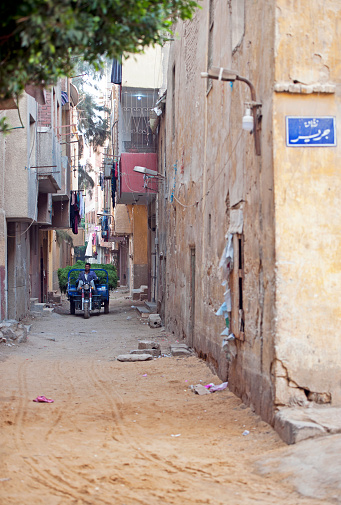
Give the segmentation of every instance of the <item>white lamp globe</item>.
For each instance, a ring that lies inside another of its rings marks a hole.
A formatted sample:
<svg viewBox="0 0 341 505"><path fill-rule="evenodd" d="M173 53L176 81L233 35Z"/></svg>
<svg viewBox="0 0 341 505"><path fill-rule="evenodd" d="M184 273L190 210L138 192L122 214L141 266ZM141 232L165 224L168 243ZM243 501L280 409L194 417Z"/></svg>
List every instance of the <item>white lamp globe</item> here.
<svg viewBox="0 0 341 505"><path fill-rule="evenodd" d="M251 116L251 111L249 108L247 108L245 114L242 119L242 128L247 131L250 131L250 133L253 129L254 121L252 114Z"/></svg>

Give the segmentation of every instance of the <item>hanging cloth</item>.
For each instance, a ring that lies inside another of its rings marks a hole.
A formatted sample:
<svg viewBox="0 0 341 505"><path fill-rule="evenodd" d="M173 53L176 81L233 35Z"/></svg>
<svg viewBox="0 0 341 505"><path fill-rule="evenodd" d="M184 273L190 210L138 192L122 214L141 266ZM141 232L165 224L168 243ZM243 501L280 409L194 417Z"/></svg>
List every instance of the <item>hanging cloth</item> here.
<svg viewBox="0 0 341 505"><path fill-rule="evenodd" d="M111 77L111 83L117 84L120 85L122 84L122 64L120 63L115 59L113 59Z"/></svg>

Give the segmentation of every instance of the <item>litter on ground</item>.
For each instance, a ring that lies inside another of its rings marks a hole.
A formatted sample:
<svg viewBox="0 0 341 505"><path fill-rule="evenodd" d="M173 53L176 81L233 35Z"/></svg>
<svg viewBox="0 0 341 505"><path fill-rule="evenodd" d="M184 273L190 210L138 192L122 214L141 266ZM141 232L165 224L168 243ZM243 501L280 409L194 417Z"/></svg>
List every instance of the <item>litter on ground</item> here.
<svg viewBox="0 0 341 505"><path fill-rule="evenodd" d="M44 396L38 396L32 401L42 403L53 403L54 401L53 399L49 399Z"/></svg>

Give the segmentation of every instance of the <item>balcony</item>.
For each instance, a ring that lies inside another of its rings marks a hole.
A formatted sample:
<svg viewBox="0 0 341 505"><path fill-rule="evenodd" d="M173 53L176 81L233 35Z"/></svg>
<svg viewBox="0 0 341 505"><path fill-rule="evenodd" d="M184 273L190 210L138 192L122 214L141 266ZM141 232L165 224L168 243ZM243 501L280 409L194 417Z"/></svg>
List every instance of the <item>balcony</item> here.
<svg viewBox="0 0 341 505"><path fill-rule="evenodd" d="M57 193L54 193L52 196L53 200L68 200L70 193L70 185L71 169L68 157L66 156L61 156L61 163L60 167L61 171L61 176L60 178L61 182L61 186Z"/></svg>
<svg viewBox="0 0 341 505"><path fill-rule="evenodd" d="M122 153L118 174L117 204L129 204L146 205L156 198L155 197L158 190L158 180L149 177L146 177L142 174L134 171L134 166L142 166L152 170L157 171L157 153Z"/></svg>
<svg viewBox="0 0 341 505"><path fill-rule="evenodd" d="M50 127L40 127L37 133L37 177L39 185L39 193L55 193L61 189L62 184L61 171L62 173L61 160L61 148L56 136Z"/></svg>

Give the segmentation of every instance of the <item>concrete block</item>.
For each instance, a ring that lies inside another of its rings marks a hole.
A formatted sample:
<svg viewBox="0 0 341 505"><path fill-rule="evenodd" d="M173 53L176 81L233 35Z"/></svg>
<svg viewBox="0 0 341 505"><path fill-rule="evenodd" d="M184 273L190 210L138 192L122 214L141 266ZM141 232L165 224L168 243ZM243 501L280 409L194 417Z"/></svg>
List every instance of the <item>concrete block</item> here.
<svg viewBox="0 0 341 505"><path fill-rule="evenodd" d="M151 360L154 357L150 354L125 354L123 355L119 355L117 358L118 361L125 362L134 362Z"/></svg>
<svg viewBox="0 0 341 505"><path fill-rule="evenodd" d="M193 386L192 391L197 394L200 395L205 395L210 394L210 391L202 385L200 384L196 384L198 385Z"/></svg>
<svg viewBox="0 0 341 505"><path fill-rule="evenodd" d="M43 310L46 306L46 304L44 303L35 303L31 308L32 311L32 308L35 312L40 311L42 312Z"/></svg>
<svg viewBox="0 0 341 505"><path fill-rule="evenodd" d="M130 354L150 354L154 357L159 357L161 354L161 350L159 349L136 349L138 350L134 350L130 351Z"/></svg>
<svg viewBox="0 0 341 505"><path fill-rule="evenodd" d="M275 416L275 420L274 427L284 441L289 444L293 444L305 439L318 437L322 435L336 434L341 433L341 408L327 405L318 405L305 408L294 407L292 408L282 408Z"/></svg>
<svg viewBox="0 0 341 505"><path fill-rule="evenodd" d="M139 316L143 318L148 318L150 314L149 310L145 307L137 306L136 309L138 313Z"/></svg>
<svg viewBox="0 0 341 505"><path fill-rule="evenodd" d="M182 348L172 348L171 346L171 352L172 356L179 357L187 357L192 355L192 354L189 350Z"/></svg>
<svg viewBox="0 0 341 505"><path fill-rule="evenodd" d="M138 349L160 349L160 344L157 342L147 340L143 340L138 343Z"/></svg>
<svg viewBox="0 0 341 505"><path fill-rule="evenodd" d="M322 426L319 425L312 422L295 420L281 416L280 411L275 417L274 427L278 434L279 434L283 441L290 445L309 438L314 438L325 434L325 431Z"/></svg>
<svg viewBox="0 0 341 505"><path fill-rule="evenodd" d="M148 320L148 322L149 326L154 328L161 327L162 325L162 321L159 315L157 314L150 314Z"/></svg>

